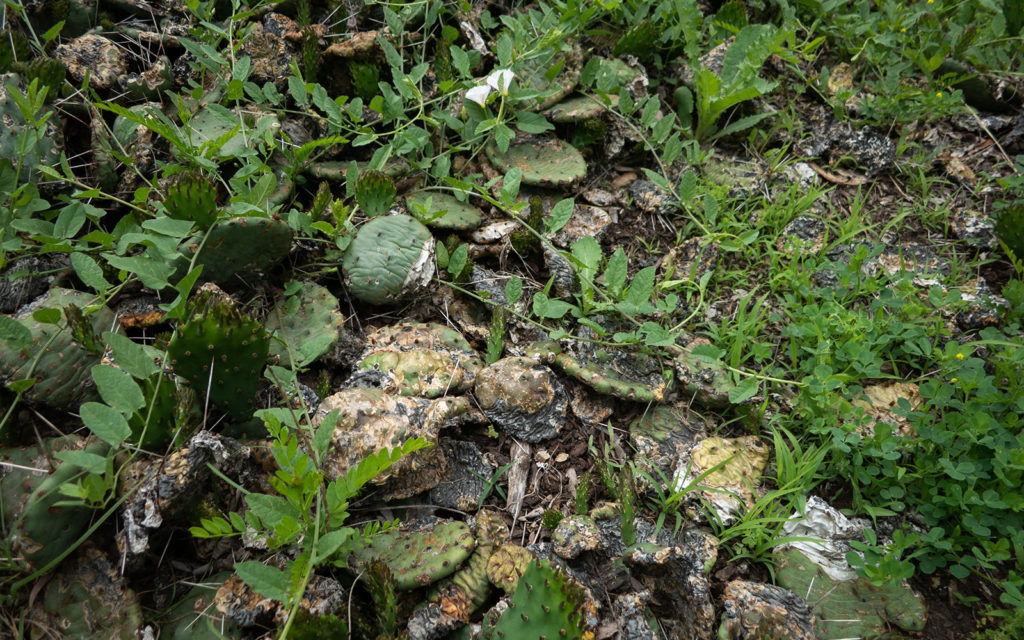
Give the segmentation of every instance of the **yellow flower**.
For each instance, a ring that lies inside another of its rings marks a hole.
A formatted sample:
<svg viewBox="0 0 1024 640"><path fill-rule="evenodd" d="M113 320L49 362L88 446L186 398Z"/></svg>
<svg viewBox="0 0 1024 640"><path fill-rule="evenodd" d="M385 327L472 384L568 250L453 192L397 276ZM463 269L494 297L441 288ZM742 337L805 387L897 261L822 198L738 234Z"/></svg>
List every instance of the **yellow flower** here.
<svg viewBox="0 0 1024 640"><path fill-rule="evenodd" d="M956 357L957 360L964 360L965 357L963 353L957 353L955 357Z"/></svg>
<svg viewBox="0 0 1024 640"><path fill-rule="evenodd" d="M901 33L904 33L908 30L904 27L900 29Z"/></svg>
<svg viewBox="0 0 1024 640"><path fill-rule="evenodd" d="M933 4L934 2L934 0L927 0L928 5L929 4Z"/></svg>
<svg viewBox="0 0 1024 640"><path fill-rule="evenodd" d="M936 95L937 98L942 98L943 94L942 92L937 92Z"/></svg>

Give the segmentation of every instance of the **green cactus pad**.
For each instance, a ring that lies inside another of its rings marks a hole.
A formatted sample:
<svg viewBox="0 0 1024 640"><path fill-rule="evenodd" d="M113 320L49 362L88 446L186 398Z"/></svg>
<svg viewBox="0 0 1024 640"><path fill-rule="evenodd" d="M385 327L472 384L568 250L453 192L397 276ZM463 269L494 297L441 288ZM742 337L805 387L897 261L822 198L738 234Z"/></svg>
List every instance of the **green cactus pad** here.
<svg viewBox="0 0 1024 640"><path fill-rule="evenodd" d="M368 217L372 218L384 215L392 204L397 193L393 179L384 172L377 170L369 170L361 173L355 185L355 196L358 204Z"/></svg>
<svg viewBox="0 0 1024 640"><path fill-rule="evenodd" d="M494 143L486 146L487 158L497 171L503 174L513 167L519 167L522 172L522 184L551 187L571 185L583 179L587 171L587 165L581 153L569 144L557 138L521 137L502 154Z"/></svg>
<svg viewBox="0 0 1024 640"><path fill-rule="evenodd" d="M351 161L324 161L311 163L306 171L314 177L323 180L338 181L344 181ZM404 159L396 158L386 161L380 171L393 178L401 177L409 172L409 165ZM367 170L369 162L356 162L357 170L361 172Z"/></svg>
<svg viewBox="0 0 1024 640"><path fill-rule="evenodd" d="M1024 260L1024 206L1018 205L1001 211L995 225L995 231L998 238L1015 260Z"/></svg>
<svg viewBox="0 0 1024 640"><path fill-rule="evenodd" d="M23 396L29 403L43 403L61 409L76 409L80 403L95 396L90 374L91 367L99 362L99 356L87 350L75 341L66 321L66 313L62 313L62 325L40 323L32 317L33 312L42 309L60 309L71 304L83 309L98 302L97 296L60 288L52 290L43 298L31 304L14 318L31 333L31 341L23 345L0 339L0 382L13 382L27 377L34 358L38 357L38 362L30 374L37 382ZM87 317L89 324L97 335L111 328L115 316L107 307L102 307Z"/></svg>
<svg viewBox="0 0 1024 640"><path fill-rule="evenodd" d="M272 337L270 355L285 364L289 364L289 350L295 367L305 367L329 350L339 340L339 331L345 320L338 310L338 300L324 287L311 283L303 283L298 292L279 301L267 319L265 327Z"/></svg>
<svg viewBox="0 0 1024 640"><path fill-rule="evenodd" d="M410 293L428 284L434 273L434 240L427 228L409 216L399 214L374 218L362 226L348 248L343 263L350 292L362 301L380 305L397 302Z"/></svg>
<svg viewBox="0 0 1024 640"><path fill-rule="evenodd" d="M538 110L543 110L559 102L574 90L580 79L582 67L582 54L580 46L575 42L570 50L556 52L551 59L544 56L533 58L525 62L519 70L520 87L544 94L538 101L535 107ZM549 71L560 66L559 72L553 78L549 78Z"/></svg>
<svg viewBox="0 0 1024 640"><path fill-rule="evenodd" d="M168 349L173 371L190 385L200 399L206 399L208 388L210 406L228 413L234 419L244 419L250 417L256 393L269 350L269 339L259 324L240 312L231 299L214 287L207 285L200 289L190 307L189 320L180 326Z"/></svg>
<svg viewBox="0 0 1024 640"><path fill-rule="evenodd" d="M618 94L608 95L609 101L607 107L600 96L582 95L574 96L563 100L543 113L553 123L568 123L579 122L590 119L603 117L609 107L614 108L618 105Z"/></svg>
<svg viewBox="0 0 1024 640"><path fill-rule="evenodd" d="M0 460L15 466L4 465L0 470L0 506L6 531L5 548L9 547L14 558L29 569L39 569L54 560L78 539L88 526L90 510L84 507L55 504L65 499L58 491L59 487L81 472L80 467L60 461L52 456L60 452L86 452L102 456L108 447L100 441L84 439L78 436L69 435L47 441L44 447L36 446L0 449Z"/></svg>
<svg viewBox="0 0 1024 640"><path fill-rule="evenodd" d="M41 605L47 615L49 624L61 631L61 637L68 639L83 639L101 638L112 640L133 640L141 636L143 617L139 599L135 592L125 586L125 581L118 569L103 553L94 548L87 548L72 561L63 567L48 584ZM36 622L45 624L41 619Z"/></svg>
<svg viewBox="0 0 1024 640"><path fill-rule="evenodd" d="M223 159L235 158L253 144L253 138L268 130L280 130L281 124L277 117L269 113L230 112L225 114L223 109L202 108L194 114L185 127L189 140L196 147L215 141L221 144L216 150L216 157ZM172 147L172 151L177 151L177 147Z"/></svg>
<svg viewBox="0 0 1024 640"><path fill-rule="evenodd" d="M469 557L477 543L468 526L462 522L443 522L426 529L411 530L398 528L385 532L372 538L368 545L357 550L353 554L356 564L360 566L378 558L385 563L393 575L396 589L405 590L426 586L453 573L464 560Z"/></svg>
<svg viewBox="0 0 1024 640"><path fill-rule="evenodd" d="M161 637L167 636L172 640L220 640L225 637L239 637L240 629L234 621L221 614L211 605L218 587L233 574L224 572L214 576L209 580L199 584L191 589L183 600L178 602L167 615L163 624Z"/></svg>
<svg viewBox="0 0 1024 640"><path fill-rule="evenodd" d="M801 550L790 548L780 554L781 560L776 575L778 585L800 595L810 604L815 617L815 636L824 640L855 637L870 638L883 636L894 625L910 632L919 632L925 628L927 610L920 597L904 584L897 583L882 587L874 587L866 577L850 581L836 581L816 565Z"/></svg>
<svg viewBox="0 0 1024 640"><path fill-rule="evenodd" d="M9 93L16 91L25 95L25 84L18 74L0 74L0 160L6 159L15 167L21 166L21 182L38 182L41 176L37 166L55 167L59 164L64 138L58 119L47 106L37 115L37 119L51 115L42 128L33 127L28 124L20 108Z"/></svg>
<svg viewBox="0 0 1024 640"><path fill-rule="evenodd" d="M183 172L175 176L173 181L168 187L163 203L170 217L181 220L194 220L200 228L205 229L212 225L217 216L217 188L215 184L210 178L194 172Z"/></svg>
<svg viewBox="0 0 1024 640"><path fill-rule="evenodd" d="M409 194L406 198L407 209L411 215L427 225L435 228L461 231L475 229L480 226L482 220L481 211L467 202L460 201L452 195L435 191L423 190Z"/></svg>
<svg viewBox="0 0 1024 640"><path fill-rule="evenodd" d="M547 638L583 639L584 635L584 624L580 610L585 600L584 590L544 560L530 563L520 579L510 602L510 606L501 616L493 629L485 631L485 637L492 639L509 640L529 640Z"/></svg>
<svg viewBox="0 0 1024 640"><path fill-rule="evenodd" d="M241 283L255 284L260 276L288 255L291 248L292 230L286 223L272 218L240 217L222 221L213 226L205 243L200 250L198 238L183 246L182 251L187 258L199 251L195 263L203 265L202 279L212 281L224 287L237 288Z"/></svg>
<svg viewBox="0 0 1024 640"><path fill-rule="evenodd" d="M677 384L699 403L708 407L722 407L730 405L729 395L737 386L732 380L730 373L721 364L708 362L695 356L689 351L684 349L675 359L673 363L675 371ZM761 400L758 395L748 399L741 404L747 405L758 404Z"/></svg>

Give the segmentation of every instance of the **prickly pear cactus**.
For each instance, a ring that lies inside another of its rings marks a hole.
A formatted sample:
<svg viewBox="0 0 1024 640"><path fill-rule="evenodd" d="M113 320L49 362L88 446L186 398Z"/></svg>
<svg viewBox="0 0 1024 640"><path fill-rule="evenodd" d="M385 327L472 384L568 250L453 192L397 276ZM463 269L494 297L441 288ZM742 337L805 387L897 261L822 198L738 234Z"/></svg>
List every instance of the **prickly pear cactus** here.
<svg viewBox="0 0 1024 640"><path fill-rule="evenodd" d="M231 572L223 572L197 585L190 590L184 599L177 603L166 616L162 629L161 637L168 637L172 640L220 640L225 637L238 637L240 633L238 625L211 606L217 587L231 576Z"/></svg>
<svg viewBox="0 0 1024 640"><path fill-rule="evenodd" d="M925 627L927 610L921 599L908 585L897 583L882 587L874 587L866 577L850 581L839 581L831 577L798 549L790 548L781 554L781 561L776 573L778 585L802 596L810 605L815 618L815 636L824 640L856 637L869 638L883 636L894 625L910 632L919 632Z"/></svg>
<svg viewBox="0 0 1024 640"><path fill-rule="evenodd" d="M339 331L345 320L338 310L338 300L324 287L310 283L303 283L297 293L280 301L269 314L265 327L271 335L270 356L279 358L283 364L291 363L296 367L308 366L339 340Z"/></svg>
<svg viewBox="0 0 1024 640"><path fill-rule="evenodd" d="M25 84L18 75L13 73L0 75L0 160L6 159L15 167L21 167L20 177L23 182L37 182L41 175L38 170L39 165L53 167L59 163L64 140L63 133L55 114L47 107L34 116L38 120L50 115L43 127L31 126L20 108L10 94L14 91L25 94Z"/></svg>
<svg viewBox="0 0 1024 640"><path fill-rule="evenodd" d="M55 506L64 498L57 489L82 471L79 467L58 460L52 455L64 451L84 451L101 456L108 448L101 442L70 435L47 441L44 447L36 446L0 449L0 460L9 464L0 465L0 491L4 530L4 549L9 548L14 559L31 570L44 567L72 545L89 525L89 508L73 506Z"/></svg>
<svg viewBox="0 0 1024 640"><path fill-rule="evenodd" d="M201 229L209 228L217 218L217 187L211 179L196 172L183 172L175 176L172 183L168 187L163 203L170 217L181 220L194 220Z"/></svg>
<svg viewBox="0 0 1024 640"><path fill-rule="evenodd" d="M586 162L578 150L560 139L551 137L521 137L502 154L494 144L487 145L486 152L489 161L499 173L503 174L513 167L519 167L522 171L522 184L550 187L567 186L580 181L585 177L587 170Z"/></svg>
<svg viewBox="0 0 1024 640"><path fill-rule="evenodd" d="M579 610L585 600L583 590L545 560L531 562L520 579L511 600L509 608L502 614L494 628L484 633L484 637L491 639L526 640L553 638L582 639L584 635L583 620Z"/></svg>
<svg viewBox="0 0 1024 640"><path fill-rule="evenodd" d="M355 197L361 209L366 213L367 217L374 218L385 214L393 202L397 192L392 178L382 171L376 170L370 170L361 174L355 185Z"/></svg>
<svg viewBox="0 0 1024 640"><path fill-rule="evenodd" d="M510 594L515 593L519 580L535 556L524 547L513 544L504 544L495 550L488 559L486 567L487 577L492 584Z"/></svg>
<svg viewBox="0 0 1024 640"><path fill-rule="evenodd" d="M476 545L473 534L464 522L442 522L427 529L412 530L396 528L373 537L368 544L352 554L356 564L360 566L376 559L383 561L391 572L396 589L403 590L426 586L453 573L470 554Z"/></svg>
<svg viewBox="0 0 1024 640"><path fill-rule="evenodd" d="M1024 260L1024 206L1015 206L1003 210L996 221L995 230L1000 241L1016 260Z"/></svg>
<svg viewBox="0 0 1024 640"><path fill-rule="evenodd" d="M100 356L84 348L77 342L68 326L66 312L62 312L61 325L41 323L32 317L34 312L43 309L62 309L72 304L82 309L99 301L95 296L81 292L58 288L52 290L44 297L30 304L14 317L25 329L23 342L0 339L0 382L8 383L30 377L35 379L35 384L25 392L24 398L31 403L43 403L61 409L77 408L82 401L94 397L95 393L90 374L91 367L99 362ZM96 335L110 329L113 324L114 313L103 306L86 318Z"/></svg>
<svg viewBox="0 0 1024 640"><path fill-rule="evenodd" d="M37 609L31 614L37 623L61 630L61 637L71 639L103 638L113 640L133 640L141 635L140 630L143 618L140 602L135 592L127 587L117 565L94 547L83 550L73 561L63 566L47 587L43 598L42 607L45 617Z"/></svg>
<svg viewBox="0 0 1024 640"><path fill-rule="evenodd" d="M18 71L23 77L26 84L35 79L39 80L40 85L47 87L47 101L50 102L59 95L64 84L66 72L65 66L60 60L46 57L38 57L18 66Z"/></svg>
<svg viewBox="0 0 1024 640"><path fill-rule="evenodd" d="M205 243L200 247L199 239L188 243L181 250L189 258L198 251L196 262L203 265L202 278L224 287L236 288L243 283L253 284L256 279L288 255L291 248L292 232L287 224L274 218L240 217L222 221L213 226Z"/></svg>
<svg viewBox="0 0 1024 640"><path fill-rule="evenodd" d="M488 562L496 546L502 543L509 533L508 527L495 512L485 510L477 513L475 533L476 550L463 567L437 588L429 597L434 606L438 606L449 615L457 619L468 621L470 615L483 605L490 593L491 582L488 578Z"/></svg>
<svg viewBox="0 0 1024 640"><path fill-rule="evenodd" d="M526 355L539 358L556 366L600 393L638 402L655 403L662 401L668 388L660 363L645 354L622 349L602 348L583 341L565 341L565 349L556 341L543 341L528 347Z"/></svg>
<svg viewBox="0 0 1024 640"><path fill-rule="evenodd" d="M430 282L435 270L434 250L435 242L429 231L419 222L408 216L399 214L374 218L361 227L347 250L343 264L350 290L360 300L378 305L398 302L418 289L425 287Z"/></svg>
<svg viewBox="0 0 1024 640"><path fill-rule="evenodd" d="M471 230L480 226L482 219L479 209L466 202L459 201L455 196L440 192L423 190L409 194L406 198L406 204L409 211L413 216L428 226L441 229L462 230Z"/></svg>
<svg viewBox="0 0 1024 640"><path fill-rule="evenodd" d="M197 293L191 305L188 320L179 327L168 348L173 370L191 386L199 398L206 399L208 393L210 406L228 413L231 418L243 420L251 416L255 396L269 351L269 338L259 324L239 311L228 296L212 285L204 285Z"/></svg>
<svg viewBox="0 0 1024 640"><path fill-rule="evenodd" d="M372 100L380 91L378 87L380 76L378 68L372 64L352 60L348 62L348 67L350 74L353 88L357 96L361 97L366 102Z"/></svg>

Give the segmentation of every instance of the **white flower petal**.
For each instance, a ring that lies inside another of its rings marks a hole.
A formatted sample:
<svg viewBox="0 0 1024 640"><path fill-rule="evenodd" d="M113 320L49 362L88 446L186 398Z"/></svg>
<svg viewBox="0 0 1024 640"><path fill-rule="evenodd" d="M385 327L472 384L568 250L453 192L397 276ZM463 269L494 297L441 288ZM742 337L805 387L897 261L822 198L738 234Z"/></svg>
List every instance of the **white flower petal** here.
<svg viewBox="0 0 1024 640"><path fill-rule="evenodd" d="M503 94L507 94L513 78L515 74L509 69L497 69L488 76L486 81L487 85Z"/></svg>
<svg viewBox="0 0 1024 640"><path fill-rule="evenodd" d="M470 88L466 91L465 98L474 102L475 102L481 106L485 105L486 100L492 89L486 85L481 85Z"/></svg>

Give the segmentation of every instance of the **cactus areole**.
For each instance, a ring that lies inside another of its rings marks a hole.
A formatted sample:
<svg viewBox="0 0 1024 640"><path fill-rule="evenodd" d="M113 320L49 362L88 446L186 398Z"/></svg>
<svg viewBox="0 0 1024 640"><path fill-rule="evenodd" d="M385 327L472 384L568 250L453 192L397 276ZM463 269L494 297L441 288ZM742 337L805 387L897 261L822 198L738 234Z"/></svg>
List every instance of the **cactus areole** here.
<svg viewBox="0 0 1024 640"><path fill-rule="evenodd" d="M380 305L394 303L429 284L434 274L435 266L434 256L435 242L428 229L421 223L406 215L388 215L372 219L361 227L346 253L343 264L350 290L354 296L365 302Z"/></svg>

